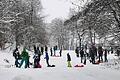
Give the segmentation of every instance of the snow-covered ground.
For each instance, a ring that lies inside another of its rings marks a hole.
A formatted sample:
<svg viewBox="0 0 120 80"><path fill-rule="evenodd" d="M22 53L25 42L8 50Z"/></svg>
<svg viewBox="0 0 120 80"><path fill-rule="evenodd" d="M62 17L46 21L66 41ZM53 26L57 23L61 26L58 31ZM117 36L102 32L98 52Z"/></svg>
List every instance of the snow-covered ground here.
<svg viewBox="0 0 120 80"><path fill-rule="evenodd" d="M87 61L87 65L84 67L77 67L79 68L73 67L77 64L80 64L80 59L78 58L76 58L74 51L64 51L63 50L62 57L50 57L50 64L55 64L56 67L48 67L47 68L46 63L44 59L44 56L42 56L41 61L42 68L30 68L24 69L23 67L21 68L15 68L14 65L14 59L11 52L8 53L7 51L0 51L0 80L120 80L120 70L117 70L109 68L104 67L103 64L99 65L93 65ZM71 68L67 67L66 55L68 52L70 53L72 60L72 66ZM109 60L112 60L114 56L115 55L109 55ZM33 61L32 57L30 59L31 62L33 62ZM33 53L31 52L29 52L30 54L32 56ZM9 61L7 64L6 60L10 60Z"/></svg>

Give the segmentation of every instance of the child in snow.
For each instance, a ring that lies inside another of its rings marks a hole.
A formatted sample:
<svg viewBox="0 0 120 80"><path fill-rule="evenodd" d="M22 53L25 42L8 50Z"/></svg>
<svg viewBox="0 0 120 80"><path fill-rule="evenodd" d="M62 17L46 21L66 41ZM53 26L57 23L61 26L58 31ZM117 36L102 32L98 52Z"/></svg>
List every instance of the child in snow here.
<svg viewBox="0 0 120 80"><path fill-rule="evenodd" d="M70 53L67 53L67 57L68 67L72 67L71 64L71 58L69 54Z"/></svg>

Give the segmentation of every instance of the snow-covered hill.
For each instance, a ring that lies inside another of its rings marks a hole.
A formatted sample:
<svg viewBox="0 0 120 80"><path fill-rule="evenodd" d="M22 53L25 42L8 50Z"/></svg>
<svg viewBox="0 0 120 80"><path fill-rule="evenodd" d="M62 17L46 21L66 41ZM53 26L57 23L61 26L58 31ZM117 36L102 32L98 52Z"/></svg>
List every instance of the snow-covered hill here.
<svg viewBox="0 0 120 80"><path fill-rule="evenodd" d="M85 67L81 67L77 68L73 66L80 63L80 59L78 58L76 58L74 51L64 51L63 50L62 57L50 57L50 64L54 64L57 66L55 67L47 67L44 59L44 55L42 56L41 61L42 68L30 68L24 69L23 67L21 68L16 68L12 65L14 65L14 59L11 52L7 53L9 52L0 51L0 80L120 80L120 71L104 67L104 66L99 65L95 65L91 64L87 59L87 65ZM70 68L67 67L66 55L68 52L70 53L72 60L72 67ZM33 62L32 55L34 53L30 52L29 52L31 56L30 61ZM112 60L114 55L109 55L109 59ZM8 60L9 62L5 61ZM57 53L59 52L58 50Z"/></svg>

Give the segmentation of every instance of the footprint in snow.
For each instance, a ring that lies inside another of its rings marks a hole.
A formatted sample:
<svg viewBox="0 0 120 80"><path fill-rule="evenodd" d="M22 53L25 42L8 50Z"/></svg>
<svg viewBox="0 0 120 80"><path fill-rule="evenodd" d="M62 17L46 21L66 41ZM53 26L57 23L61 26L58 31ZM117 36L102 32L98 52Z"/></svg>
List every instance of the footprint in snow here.
<svg viewBox="0 0 120 80"><path fill-rule="evenodd" d="M19 76L15 76L12 80L31 80L33 79L29 76L23 75L17 75Z"/></svg>

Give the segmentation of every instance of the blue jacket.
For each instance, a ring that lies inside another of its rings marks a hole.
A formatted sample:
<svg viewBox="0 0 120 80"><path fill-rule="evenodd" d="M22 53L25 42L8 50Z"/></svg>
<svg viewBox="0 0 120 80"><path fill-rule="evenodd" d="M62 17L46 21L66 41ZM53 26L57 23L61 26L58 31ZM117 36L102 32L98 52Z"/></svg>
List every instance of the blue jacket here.
<svg viewBox="0 0 120 80"><path fill-rule="evenodd" d="M47 60L49 60L49 56L47 52L46 51L45 58Z"/></svg>

